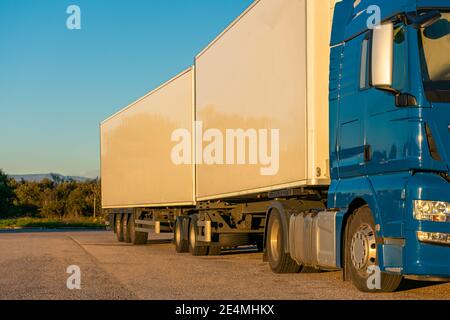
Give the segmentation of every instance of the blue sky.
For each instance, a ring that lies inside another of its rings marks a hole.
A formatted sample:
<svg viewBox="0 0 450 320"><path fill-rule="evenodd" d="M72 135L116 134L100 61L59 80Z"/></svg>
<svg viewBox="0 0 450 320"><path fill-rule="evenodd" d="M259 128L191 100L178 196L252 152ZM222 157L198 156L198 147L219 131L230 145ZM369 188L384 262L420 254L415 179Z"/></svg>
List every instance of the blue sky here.
<svg viewBox="0 0 450 320"><path fill-rule="evenodd" d="M68 175L97 176L99 167L99 122L191 65L195 56L250 4L251 0L59 0L0 0L0 168L10 174L42 173L55 172ZM69 16L66 12L68 5L78 5L81 9L81 30L67 30L66 21Z"/></svg>

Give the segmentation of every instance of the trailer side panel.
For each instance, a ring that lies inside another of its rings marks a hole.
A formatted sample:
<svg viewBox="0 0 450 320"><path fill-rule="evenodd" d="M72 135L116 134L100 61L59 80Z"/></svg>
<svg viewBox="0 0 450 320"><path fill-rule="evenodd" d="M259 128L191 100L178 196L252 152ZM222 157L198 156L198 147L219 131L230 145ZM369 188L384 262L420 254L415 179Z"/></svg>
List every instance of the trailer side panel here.
<svg viewBox="0 0 450 320"><path fill-rule="evenodd" d="M259 158L258 165L250 163L248 152L246 156L247 163L231 165L226 163L213 165L205 164L197 165L197 200L211 200L290 187L325 184L329 184L328 161L328 87L330 4L330 0L288 0L282 1L262 0L255 3L196 58L196 119L202 122L203 130L218 129L225 134L227 129L268 130L279 129L279 160L278 171L273 175L263 175L260 167L266 167ZM307 21L308 14L313 12L318 15ZM270 151L272 140L267 145Z"/></svg>
<svg viewBox="0 0 450 320"><path fill-rule="evenodd" d="M171 154L176 142L171 141L172 133L176 130L182 128L186 130L191 134L193 117L193 69L189 69L110 118L101 124L101 152L102 192L103 208L119 208L188 205L194 204L194 170L192 164L177 165L172 161Z"/></svg>

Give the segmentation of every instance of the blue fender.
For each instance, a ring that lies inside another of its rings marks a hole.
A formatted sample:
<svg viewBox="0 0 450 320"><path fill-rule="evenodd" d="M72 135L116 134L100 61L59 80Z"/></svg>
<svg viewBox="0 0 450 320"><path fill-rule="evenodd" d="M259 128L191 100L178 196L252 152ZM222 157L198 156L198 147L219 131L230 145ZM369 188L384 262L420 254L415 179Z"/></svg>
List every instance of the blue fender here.
<svg viewBox="0 0 450 320"><path fill-rule="evenodd" d="M402 238L404 234L403 220L405 212L405 204L406 188L410 174L406 173L401 173L381 175L377 176L342 179L332 185L330 189L329 198L329 207L338 209L349 214L362 205L367 204L373 213L375 222L380 227L378 236L383 237Z"/></svg>
<svg viewBox="0 0 450 320"><path fill-rule="evenodd" d="M339 185L334 194L329 196L333 196L335 200L333 205L330 207L337 208L341 211L346 212L346 216L352 213L356 209L361 206L367 204L370 208L374 216L375 223L380 225L383 230L382 221L377 200L375 196L375 192L368 178L364 177L360 177L356 178L346 179L339 181Z"/></svg>
<svg viewBox="0 0 450 320"><path fill-rule="evenodd" d="M342 247L345 233L346 222L350 214L363 205L368 205L372 212L375 222L375 224L379 226L377 236L383 238L404 238L404 230L403 219L405 212L405 192L408 181L409 173L397 173L391 174L367 177L359 177L344 179L334 182L330 188L328 201L329 207L340 210L336 224L337 239ZM343 266L342 256L343 248L338 253L338 265ZM382 260L382 251L380 251L380 259Z"/></svg>

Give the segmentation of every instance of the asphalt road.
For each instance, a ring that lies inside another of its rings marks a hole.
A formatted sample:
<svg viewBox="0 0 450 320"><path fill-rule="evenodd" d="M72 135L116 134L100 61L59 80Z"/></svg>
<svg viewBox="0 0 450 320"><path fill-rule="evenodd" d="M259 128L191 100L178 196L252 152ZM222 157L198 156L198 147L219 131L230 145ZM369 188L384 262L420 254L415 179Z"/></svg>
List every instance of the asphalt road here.
<svg viewBox="0 0 450 320"><path fill-rule="evenodd" d="M387 294L364 294L354 289L351 283L342 281L342 272L333 272L314 274L302 274L276 275L271 272L267 264L262 262L262 255L251 250L231 251L217 257L194 257L188 254L176 254L172 245L161 236L153 236L146 246L134 246L116 242L112 232L96 231L98 232L50 232L0 233L0 299L194 299L224 299L228 300L253 299L387 299L450 299L450 283L429 283L408 281L399 293ZM81 271L81 290L68 290L66 284L69 275L66 271L69 265L78 265Z"/></svg>

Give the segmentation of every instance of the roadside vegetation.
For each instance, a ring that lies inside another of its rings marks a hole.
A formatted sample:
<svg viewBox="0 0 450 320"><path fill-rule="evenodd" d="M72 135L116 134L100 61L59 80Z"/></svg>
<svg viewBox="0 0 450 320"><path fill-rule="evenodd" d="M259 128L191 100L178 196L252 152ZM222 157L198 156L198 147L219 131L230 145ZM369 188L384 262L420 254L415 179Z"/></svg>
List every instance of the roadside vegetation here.
<svg viewBox="0 0 450 320"><path fill-rule="evenodd" d="M10 178L0 170L0 229L11 228L95 228L104 226L104 218L101 214L101 196L100 183L97 179L86 182L69 181L57 182L46 179L39 182L17 181Z"/></svg>
<svg viewBox="0 0 450 320"><path fill-rule="evenodd" d="M48 229L71 228L103 228L104 226L103 220L98 218L74 218L70 219L64 218L35 218L25 217L27 218L3 219L0 220L0 229L28 228L41 228Z"/></svg>

